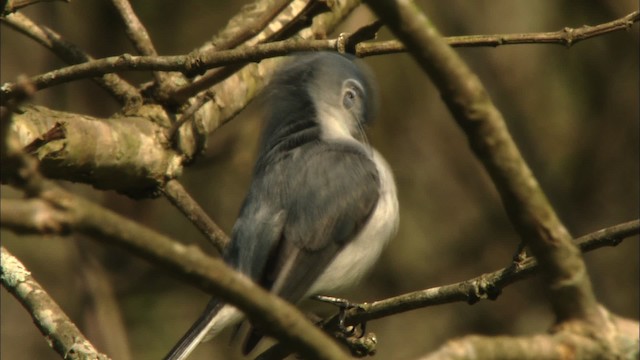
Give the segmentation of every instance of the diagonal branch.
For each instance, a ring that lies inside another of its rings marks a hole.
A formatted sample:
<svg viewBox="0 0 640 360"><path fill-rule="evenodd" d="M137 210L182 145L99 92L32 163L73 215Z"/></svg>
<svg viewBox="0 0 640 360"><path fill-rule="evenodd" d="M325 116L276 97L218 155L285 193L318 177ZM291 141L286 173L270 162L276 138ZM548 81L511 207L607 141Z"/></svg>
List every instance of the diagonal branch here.
<svg viewBox="0 0 640 360"><path fill-rule="evenodd" d="M92 344L86 338L58 305L32 276L29 270L14 256L5 248L1 246L0 277L3 285L22 305L28 311L37 327L44 336L52 348L64 359L89 359L108 360L109 357L98 352Z"/></svg>
<svg viewBox="0 0 640 360"><path fill-rule="evenodd" d="M296 0L292 1L274 1L273 5L267 1L258 3L245 9L230 20L228 25L219 37L209 46L203 47L198 51L208 53L231 49L242 44L242 48L251 48L257 45L285 38L293 35L299 30L309 26L314 16L330 10L325 0L309 2L305 1ZM236 64L228 65L223 68L216 69L198 78L193 82L176 90L170 96L174 101L181 103L190 97L222 81L243 67L245 63L240 61ZM247 21L251 22L248 26Z"/></svg>
<svg viewBox="0 0 640 360"><path fill-rule="evenodd" d="M407 47L411 54L439 89L446 104L456 120L467 136L470 146L491 177L499 193L508 216L519 235L530 248L542 266L542 270L548 284L552 306L559 322L574 319L600 321L600 315L587 271L579 250L571 241L571 236L556 214L509 133L502 115L492 102L481 82L460 57L444 40L430 21L414 3L409 1L372 1L368 3Z"/></svg>
<svg viewBox="0 0 640 360"><path fill-rule="evenodd" d="M25 215L28 208L54 223L48 223L47 228L51 233L61 229L84 234L110 245L121 247L147 260L158 267L183 278L194 285L239 308L255 323L305 357L320 359L347 359L348 357L333 340L328 337L292 305L263 289L244 276L228 268L221 259L209 257L197 248L186 246L124 217L48 183L43 188L38 199L33 199L21 205ZM10 216L20 200L3 200L0 204L2 226L10 225L6 222L15 217ZM23 221L23 226L8 227L16 231L33 231L38 228L28 228ZM40 216L27 216L23 219L37 220Z"/></svg>

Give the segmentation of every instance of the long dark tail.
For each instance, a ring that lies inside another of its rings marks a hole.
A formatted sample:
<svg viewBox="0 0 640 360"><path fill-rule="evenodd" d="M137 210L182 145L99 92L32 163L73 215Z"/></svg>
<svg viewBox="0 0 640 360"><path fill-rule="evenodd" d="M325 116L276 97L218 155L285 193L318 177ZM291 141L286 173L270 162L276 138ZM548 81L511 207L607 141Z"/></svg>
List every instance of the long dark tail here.
<svg viewBox="0 0 640 360"><path fill-rule="evenodd" d="M182 360L186 359L200 342L209 330L211 325L212 321L224 305L224 304L214 299L210 300L202 314L185 334L171 350L164 359L167 360Z"/></svg>

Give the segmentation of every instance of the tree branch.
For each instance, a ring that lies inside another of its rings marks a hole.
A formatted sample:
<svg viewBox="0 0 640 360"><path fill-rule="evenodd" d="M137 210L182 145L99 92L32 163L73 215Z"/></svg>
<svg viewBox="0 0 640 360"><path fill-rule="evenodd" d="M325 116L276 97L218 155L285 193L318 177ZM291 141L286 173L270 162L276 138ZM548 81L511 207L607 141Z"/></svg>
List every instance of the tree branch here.
<svg viewBox="0 0 640 360"><path fill-rule="evenodd" d="M447 106L465 133L472 149L491 177L500 195L508 216L520 236L530 248L542 266L542 270L548 284L549 297L559 322L574 319L589 320L598 323L600 315L585 265L579 250L571 241L571 236L559 219L531 171L524 160L509 133L501 113L494 105L479 79L449 45L442 38L434 26L414 3L409 1L372 1L368 2L375 12L407 47L411 54L439 89Z"/></svg>
<svg viewBox="0 0 640 360"><path fill-rule="evenodd" d="M28 311L37 327L44 336L51 347L65 359L90 359L109 360L107 356L98 352L57 304L31 275L24 265L3 246L0 250L1 257L0 266L0 277L3 285L22 305Z"/></svg>

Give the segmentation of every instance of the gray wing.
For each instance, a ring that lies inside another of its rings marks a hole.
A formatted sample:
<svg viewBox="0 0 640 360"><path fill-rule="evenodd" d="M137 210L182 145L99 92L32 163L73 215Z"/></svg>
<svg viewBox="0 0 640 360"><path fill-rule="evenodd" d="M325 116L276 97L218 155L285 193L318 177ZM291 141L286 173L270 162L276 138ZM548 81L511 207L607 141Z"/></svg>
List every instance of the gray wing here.
<svg viewBox="0 0 640 360"><path fill-rule="evenodd" d="M267 278L273 279L272 291L291 302L295 303L301 299L342 248L361 230L375 207L379 196L379 179L375 164L362 150L353 146L321 143L309 148L303 148L293 161L298 162L292 167L304 170L289 174L290 191L286 193L283 202L287 204L287 213L278 250L269 261L272 266L266 268Z"/></svg>

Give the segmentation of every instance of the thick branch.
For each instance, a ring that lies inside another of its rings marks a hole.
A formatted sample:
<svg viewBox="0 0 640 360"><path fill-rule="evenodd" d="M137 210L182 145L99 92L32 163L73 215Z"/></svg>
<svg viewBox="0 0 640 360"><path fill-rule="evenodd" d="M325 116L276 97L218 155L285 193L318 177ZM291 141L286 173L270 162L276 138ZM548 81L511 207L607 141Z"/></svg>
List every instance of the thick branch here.
<svg viewBox="0 0 640 360"><path fill-rule="evenodd" d="M59 225L49 227L52 231L56 229L67 229L90 236L107 244L124 248L144 258L160 268L183 277L191 283L225 301L233 304L242 310L248 317L262 328L290 346L306 358L325 359L348 359L347 355L340 349L338 345L310 322L294 307L276 296L269 293L244 276L228 268L220 259L207 256L197 248L185 246L150 229L90 202L49 184L41 194L41 199L31 201L24 206L34 206L33 211L45 212L44 216L59 222ZM15 203L15 199L6 205L4 200L2 204L2 221L5 221L5 213L12 213L12 209L7 207ZM15 226L14 230L27 230ZM47 216L48 212L56 215Z"/></svg>
<svg viewBox="0 0 640 360"><path fill-rule="evenodd" d="M571 236L559 219L531 171L524 160L509 133L501 113L494 105L479 79L451 47L447 45L434 26L414 3L409 1L372 1L369 5L407 47L411 54L439 89L446 104L456 120L466 134L471 147L492 178L501 197L507 213L516 230L540 262L546 279L549 283L550 299L559 321L579 318L598 320L597 304L583 260L578 249L571 241Z"/></svg>
<svg viewBox="0 0 640 360"><path fill-rule="evenodd" d="M138 116L128 116L100 119L82 115L60 112L41 107L24 107L22 113L14 115L9 134L12 139L18 139L22 148L29 146L31 151L40 161L40 169L44 175L53 178L89 183L100 189L109 189L139 197L154 195L160 185L168 179L177 177L182 169L182 156L169 149L163 134L164 128L148 120L153 119L160 121L166 115L157 107L147 106L139 108ZM54 128L58 128L63 136L39 141L34 141Z"/></svg>
<svg viewBox="0 0 640 360"><path fill-rule="evenodd" d="M1 246L0 276L3 285L23 306L29 313L37 327L45 337L50 346L64 359L94 359L105 360L109 359L106 355L99 353L58 305L32 276L22 263L7 250Z"/></svg>

